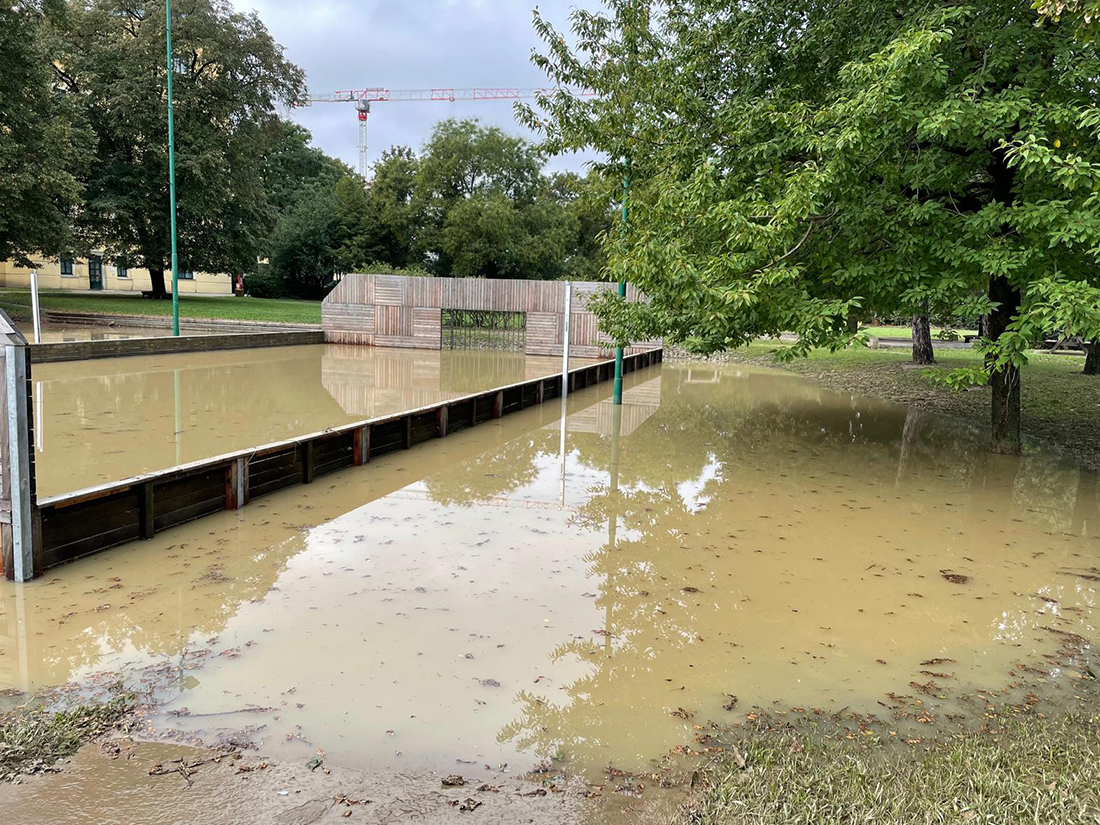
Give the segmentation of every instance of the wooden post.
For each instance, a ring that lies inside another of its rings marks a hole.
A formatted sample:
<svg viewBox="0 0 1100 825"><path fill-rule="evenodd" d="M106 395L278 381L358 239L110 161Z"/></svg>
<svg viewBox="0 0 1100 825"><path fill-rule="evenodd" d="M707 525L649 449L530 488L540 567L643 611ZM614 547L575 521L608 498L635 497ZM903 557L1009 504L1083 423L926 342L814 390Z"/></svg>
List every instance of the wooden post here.
<svg viewBox="0 0 1100 825"><path fill-rule="evenodd" d="M411 414L410 415L405 416L405 425L403 439L403 443L404 449L409 449L412 445L412 430L413 422Z"/></svg>
<svg viewBox="0 0 1100 825"><path fill-rule="evenodd" d="M3 407L0 411L0 457L3 468L0 494L4 519L0 533L3 543L2 567L6 578L19 582L28 581L41 571L41 535L40 520L37 516L33 432L33 417L30 388L30 358L26 340L4 312L0 309L0 344L3 348Z"/></svg>
<svg viewBox="0 0 1100 825"><path fill-rule="evenodd" d="M314 476L314 442L311 440L301 444L303 465L302 470L303 475L302 480L304 484L312 483Z"/></svg>
<svg viewBox="0 0 1100 825"><path fill-rule="evenodd" d="M492 415L493 419L497 419L501 418L503 411L503 391L501 390L494 393Z"/></svg>
<svg viewBox="0 0 1100 825"><path fill-rule="evenodd" d="M233 510L241 508L247 503L248 490L248 467L247 462L243 457L235 460L226 467L226 510Z"/></svg>
<svg viewBox="0 0 1100 825"><path fill-rule="evenodd" d="M472 427L477 424L477 416L478 396L471 397L470 418L469 424Z"/></svg>
<svg viewBox="0 0 1100 825"><path fill-rule="evenodd" d="M444 405L437 409L437 437L443 438L447 435L448 428L449 408Z"/></svg>
<svg viewBox="0 0 1100 825"><path fill-rule="evenodd" d="M154 485L151 480L142 484L140 494L140 534L142 539L151 539L155 533L155 525L154 521L155 515Z"/></svg>
<svg viewBox="0 0 1100 825"><path fill-rule="evenodd" d="M536 389L535 404L539 405L543 404L545 388L545 381L540 379L536 384Z"/></svg>

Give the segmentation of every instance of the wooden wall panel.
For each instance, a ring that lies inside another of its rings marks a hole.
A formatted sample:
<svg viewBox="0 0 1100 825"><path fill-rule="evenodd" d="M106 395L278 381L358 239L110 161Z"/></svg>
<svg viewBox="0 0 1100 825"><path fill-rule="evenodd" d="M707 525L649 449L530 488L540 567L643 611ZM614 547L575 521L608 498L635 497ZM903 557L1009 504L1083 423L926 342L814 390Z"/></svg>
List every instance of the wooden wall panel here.
<svg viewBox="0 0 1100 825"><path fill-rule="evenodd" d="M526 352L530 354L561 355L564 302L563 283L554 282L500 279L445 279L373 274L349 274L325 299L322 310L322 323L326 342L409 348L439 349L441 345L441 309L454 309L523 312L527 315ZM570 340L571 352L578 357L603 358L610 350L611 340L599 331L597 319L586 308L589 297L601 291L615 288L616 284L601 282L574 282ZM627 351L634 352L661 346L661 341L639 342ZM645 296L628 284L627 299L644 302Z"/></svg>

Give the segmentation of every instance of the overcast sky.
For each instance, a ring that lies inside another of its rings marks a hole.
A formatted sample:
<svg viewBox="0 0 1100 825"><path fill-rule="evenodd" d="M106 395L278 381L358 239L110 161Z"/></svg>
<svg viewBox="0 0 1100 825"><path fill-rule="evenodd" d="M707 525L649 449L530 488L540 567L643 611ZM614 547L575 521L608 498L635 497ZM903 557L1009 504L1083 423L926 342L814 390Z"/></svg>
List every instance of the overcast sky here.
<svg viewBox="0 0 1100 825"><path fill-rule="evenodd" d="M357 0L232 0L240 10L255 10L292 61L306 71L308 87L314 94L371 87L410 89L445 87L534 87L546 85L546 78L530 62L531 50L541 45L531 26L534 5L561 31L568 32L568 13L574 6L598 7L598 0ZM527 134L515 120L511 101L385 102L374 104L370 115L368 145L371 164L389 145L406 144L419 151L436 121L449 117L475 117L488 124ZM357 168L357 125L354 103L325 104L292 111L289 115L312 131L315 145ZM583 158L552 160L551 167L580 169Z"/></svg>

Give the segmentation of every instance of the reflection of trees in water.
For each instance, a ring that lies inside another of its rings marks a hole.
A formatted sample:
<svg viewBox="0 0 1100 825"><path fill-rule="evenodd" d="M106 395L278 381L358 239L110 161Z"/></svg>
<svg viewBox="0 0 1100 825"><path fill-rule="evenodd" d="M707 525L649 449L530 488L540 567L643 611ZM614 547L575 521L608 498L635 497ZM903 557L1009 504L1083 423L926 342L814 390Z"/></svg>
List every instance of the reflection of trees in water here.
<svg viewBox="0 0 1100 825"><path fill-rule="evenodd" d="M538 430L525 434L499 447L467 460L453 464L425 478L424 482L433 500L448 506L468 506L502 496L533 482L539 474L537 457L557 449L557 445L546 431Z"/></svg>
<svg viewBox="0 0 1100 825"><path fill-rule="evenodd" d="M699 552L692 570L685 566L680 537L724 536L737 527L736 518L709 502L733 503L747 493L746 518L756 516L750 497L760 484L783 487L795 503L809 487L851 486L853 496L880 489L938 504L969 505L987 519L1023 519L1038 525L1056 524L1077 534L1098 521L1096 477L1075 473L1044 454L1013 458L987 454L981 433L938 416L908 414L901 408L861 400L785 380L767 380L745 393L745 383L734 381L692 386L682 382L683 372L665 367L660 410L620 445L618 491L610 481L593 488L575 520L586 529L620 535L586 558L591 577L601 583L596 604L605 612L605 639L573 638L556 647L552 658L587 661L589 672L551 696L521 691L519 716L497 736L545 759L561 750L570 758L596 765L611 753L653 757L642 733L647 727L670 723L668 712L677 706L676 687L693 678L704 684L722 684L721 663L693 650L700 628L736 628L739 617L725 599L709 596L718 574ZM1034 618L990 603L989 627L1019 638L1033 630ZM593 469L608 470L611 437L593 437L575 442L582 461ZM647 598L647 580L672 595L662 600ZM1032 588L1039 591L1049 582L1037 568ZM675 665L691 660L695 669L676 672ZM683 741L691 739L691 723L683 723ZM1069 591L1076 585L1069 579L1054 584ZM717 473L707 470L715 457L721 465ZM976 537L988 528L970 525Z"/></svg>

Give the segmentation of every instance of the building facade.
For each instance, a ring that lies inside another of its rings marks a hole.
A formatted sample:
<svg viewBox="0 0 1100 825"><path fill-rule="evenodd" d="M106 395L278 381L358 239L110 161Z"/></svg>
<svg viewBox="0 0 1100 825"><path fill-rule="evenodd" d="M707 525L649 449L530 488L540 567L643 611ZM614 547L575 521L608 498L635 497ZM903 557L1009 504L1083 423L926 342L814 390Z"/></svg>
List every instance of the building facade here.
<svg viewBox="0 0 1100 825"><path fill-rule="evenodd" d="M147 268L124 268L100 255L93 255L41 262L37 268L39 288L43 290L100 290L116 292L140 292L152 290L151 278ZM231 295L233 288L233 278L225 273L181 272L179 276L179 294ZM31 268L16 266L12 261L0 261L0 287L29 288ZM166 272L166 282L171 276Z"/></svg>

